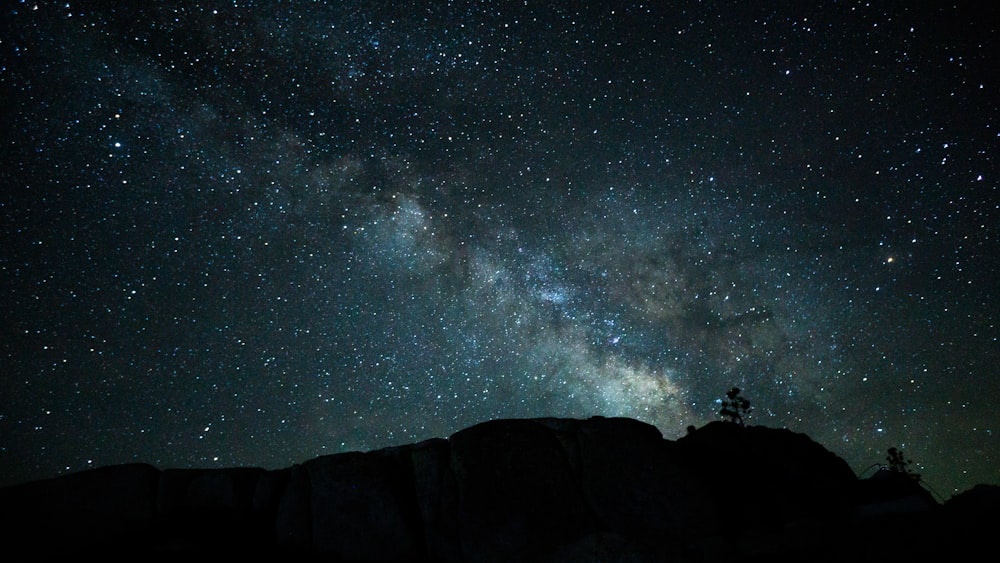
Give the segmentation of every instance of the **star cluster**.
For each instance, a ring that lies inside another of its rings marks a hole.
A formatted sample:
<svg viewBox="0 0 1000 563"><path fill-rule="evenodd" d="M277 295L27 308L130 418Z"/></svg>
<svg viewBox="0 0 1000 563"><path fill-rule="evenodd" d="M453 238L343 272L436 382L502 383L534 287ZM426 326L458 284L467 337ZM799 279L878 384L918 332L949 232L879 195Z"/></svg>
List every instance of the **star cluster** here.
<svg viewBox="0 0 1000 563"><path fill-rule="evenodd" d="M859 473L895 445L915 461L926 482L945 495L981 482L1000 483L995 404L1000 391L996 257L1000 248L1000 87L995 62L999 27L995 11L844 2L766 8L708 3L390 2L158 2L151 6L21 1L5 9L0 72L3 136L0 271L4 322L0 387L0 482L13 483L111 463L142 461L165 467L252 465L279 468L320 454L375 448L445 435L487 418L540 416L631 416L657 425L668 438L717 417L723 392L737 384L756 407L749 422L805 432L847 460Z"/></svg>

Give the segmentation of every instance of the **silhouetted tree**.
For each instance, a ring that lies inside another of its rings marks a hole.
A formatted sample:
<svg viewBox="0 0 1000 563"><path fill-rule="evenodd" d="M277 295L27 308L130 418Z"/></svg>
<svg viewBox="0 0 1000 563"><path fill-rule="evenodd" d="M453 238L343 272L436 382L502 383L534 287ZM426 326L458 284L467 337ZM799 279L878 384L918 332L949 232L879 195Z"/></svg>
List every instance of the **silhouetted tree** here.
<svg viewBox="0 0 1000 563"><path fill-rule="evenodd" d="M888 470L892 472L903 474L916 481L920 481L920 475L912 471L909 467L913 462L905 457L903 453L898 449L894 447L889 447L886 459L888 463Z"/></svg>
<svg viewBox="0 0 1000 563"><path fill-rule="evenodd" d="M722 401L722 408L719 413L724 420L745 426L745 417L753 410L748 400L740 395L741 391L738 387L732 387L726 394L727 399Z"/></svg>

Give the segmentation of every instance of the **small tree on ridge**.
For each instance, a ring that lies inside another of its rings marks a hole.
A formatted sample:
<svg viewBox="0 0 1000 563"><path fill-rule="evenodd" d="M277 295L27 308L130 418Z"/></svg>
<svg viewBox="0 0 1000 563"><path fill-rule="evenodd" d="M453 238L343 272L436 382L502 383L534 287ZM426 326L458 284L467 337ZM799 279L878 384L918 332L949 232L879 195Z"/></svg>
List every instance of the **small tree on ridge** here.
<svg viewBox="0 0 1000 563"><path fill-rule="evenodd" d="M896 447L889 447L886 459L888 463L888 471L903 474L915 481L920 481L920 475L912 471L909 467L913 462L905 457L903 453Z"/></svg>
<svg viewBox="0 0 1000 563"><path fill-rule="evenodd" d="M740 395L741 390L737 387L732 387L726 394L726 399L722 401L722 408L719 413L725 421L736 423L741 426L745 426L745 418L752 410L749 400Z"/></svg>

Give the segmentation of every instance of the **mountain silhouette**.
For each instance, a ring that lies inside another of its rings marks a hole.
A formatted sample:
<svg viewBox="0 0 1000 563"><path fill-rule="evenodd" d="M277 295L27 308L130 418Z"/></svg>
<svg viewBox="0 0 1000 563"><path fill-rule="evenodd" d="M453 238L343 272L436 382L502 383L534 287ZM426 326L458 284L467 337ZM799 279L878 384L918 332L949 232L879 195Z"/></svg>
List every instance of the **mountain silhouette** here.
<svg viewBox="0 0 1000 563"><path fill-rule="evenodd" d="M0 544L5 561L48 560L92 556L108 559L181 561L240 557L291 560L381 561L897 561L970 555L986 548L1000 517L1000 487L980 485L941 504L904 473L882 472L860 480L845 462L805 435L787 430L713 422L677 440L666 440L655 427L632 419L596 417L584 420L553 418L492 420L460 431L447 438L373 451L322 456L288 468L158 469L145 463L110 466L0 489Z"/></svg>

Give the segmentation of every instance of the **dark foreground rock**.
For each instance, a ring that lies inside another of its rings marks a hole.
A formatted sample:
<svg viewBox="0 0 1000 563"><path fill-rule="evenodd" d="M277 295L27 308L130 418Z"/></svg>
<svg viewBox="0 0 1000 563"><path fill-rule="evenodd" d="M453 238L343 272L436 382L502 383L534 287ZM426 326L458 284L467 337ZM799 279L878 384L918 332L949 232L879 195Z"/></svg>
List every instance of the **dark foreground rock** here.
<svg viewBox="0 0 1000 563"><path fill-rule="evenodd" d="M254 468L163 470L141 464L108 467L0 490L0 547L4 561L57 559L95 556L103 559L156 560L259 559L353 561L703 561L726 559L745 561L897 561L969 555L984 547L1000 520L1000 487L979 486L941 505L905 475L883 473L859 482L846 463L804 435L783 430L712 423L676 441L664 440L656 428L632 419L582 419L493 420L461 431L451 437L370 452L324 456L287 469L268 471Z"/></svg>

